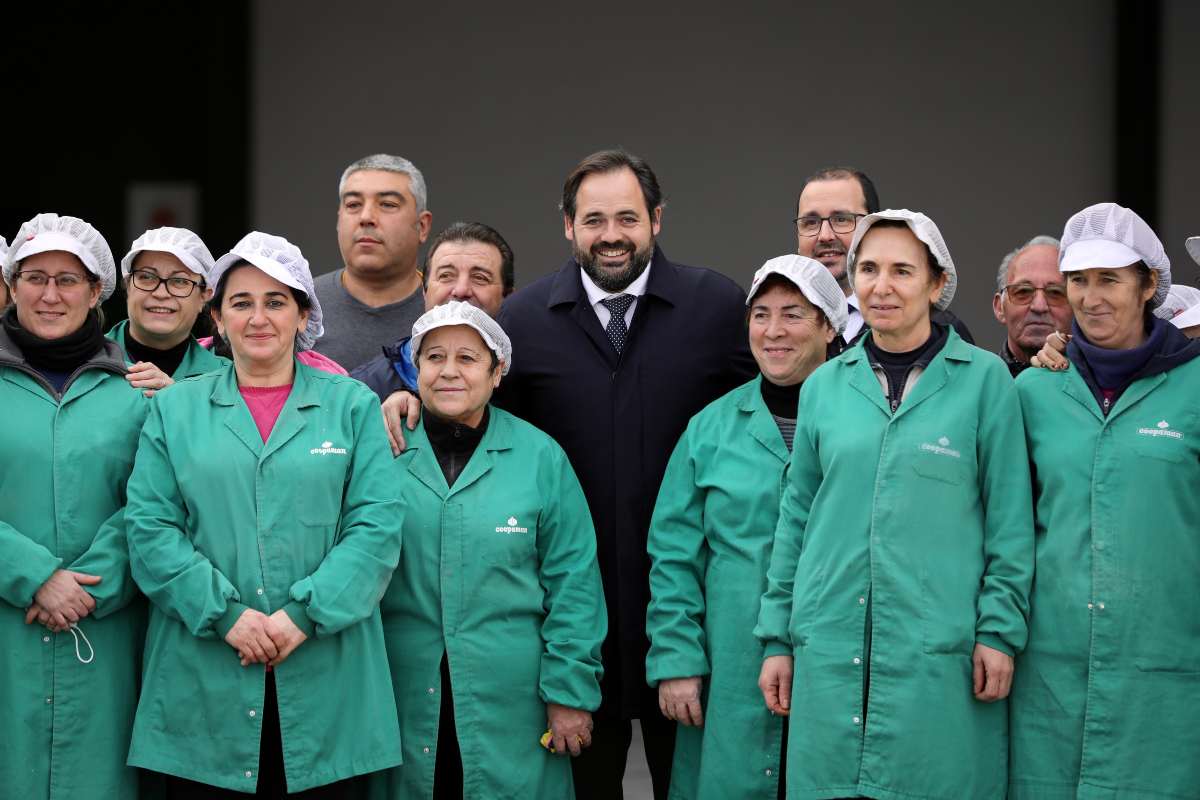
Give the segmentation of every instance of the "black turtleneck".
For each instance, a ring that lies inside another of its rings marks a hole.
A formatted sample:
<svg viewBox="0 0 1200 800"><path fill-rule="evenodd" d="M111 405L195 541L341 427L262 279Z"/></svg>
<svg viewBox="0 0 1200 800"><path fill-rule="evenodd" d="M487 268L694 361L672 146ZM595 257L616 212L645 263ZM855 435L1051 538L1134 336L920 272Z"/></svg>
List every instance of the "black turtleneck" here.
<svg viewBox="0 0 1200 800"><path fill-rule="evenodd" d="M137 341L132 335L131 327L125 328L122 345L132 362L150 362L168 376L172 376L181 364L191 344L191 339L190 335L177 345L169 349L163 350L154 348Z"/></svg>
<svg viewBox="0 0 1200 800"><path fill-rule="evenodd" d="M802 383L786 386L775 385L763 375L760 385L760 393L778 428L790 453L792 447L796 424L798 404L798 398Z"/></svg>
<svg viewBox="0 0 1200 800"><path fill-rule="evenodd" d="M478 426L472 427L441 418L426 407L423 411L425 432L429 439L438 463L442 470L448 487L452 488L482 439L487 429L490 417L490 409L485 407L484 414Z"/></svg>
<svg viewBox="0 0 1200 800"><path fill-rule="evenodd" d="M922 345L910 351L899 353L889 352L878 347L872 334L867 337L865 345L870 363L882 369L887 377L888 389L887 395L894 413L902 400L910 372L915 367L926 367L940 351L948 339L948 328L932 321L930 335Z"/></svg>

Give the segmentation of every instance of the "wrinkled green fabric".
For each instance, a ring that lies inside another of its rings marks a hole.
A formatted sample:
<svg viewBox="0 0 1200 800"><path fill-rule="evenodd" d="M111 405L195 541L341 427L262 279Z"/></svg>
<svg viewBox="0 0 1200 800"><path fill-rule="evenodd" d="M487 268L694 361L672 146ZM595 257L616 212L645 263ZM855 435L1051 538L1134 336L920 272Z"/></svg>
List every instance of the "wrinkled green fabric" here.
<svg viewBox="0 0 1200 800"><path fill-rule="evenodd" d="M703 727L677 726L670 797L689 800L777 797L782 739L782 719L769 714L757 684L763 649L752 633L763 593L789 453L778 427L761 397L761 376L724 395L693 417L674 451L659 492L649 534L651 599L647 623L651 645L647 660L647 676L651 686L669 678L704 676Z"/></svg>
<svg viewBox="0 0 1200 800"><path fill-rule="evenodd" d="M397 459L404 475L398 480L406 506L404 553L381 607L403 741L403 766L371 777L373 798L432 798L442 691L452 689L456 732L463 763L464 798L567 798L574 797L569 756L551 754L538 743L547 725L547 702L592 711L599 706L600 648L608 625L595 551L595 535L585 497L564 452L548 435L506 412L492 407L487 431L452 488L448 488L422 424L409 434L407 450ZM439 668L444 652L448 659L452 687L442 686Z"/></svg>
<svg viewBox="0 0 1200 800"><path fill-rule="evenodd" d="M1010 798L1031 798L1194 798L1200 795L1200 729L1195 708L1200 692L1200 617L1196 592L1200 563L1200 359L1132 383L1106 417L1073 365L1066 373L1028 369L1017 381L1035 473L1037 557L1029 647L1017 662L1012 698L1012 760Z"/></svg>
<svg viewBox="0 0 1200 800"><path fill-rule="evenodd" d="M293 388L265 444L239 392L233 366L180 382L154 396L129 485L128 532L132 573L151 603L143 688L129 753L129 764L247 793L256 787L265 680L263 665L242 666L224 636L248 607L269 614L281 609L310 637L275 669L286 779L293 792L399 764L400 744L378 606L399 557L403 514L397 491L399 477L381 424L378 399L360 382L311 369L297 362Z"/></svg>
<svg viewBox="0 0 1200 800"><path fill-rule="evenodd" d="M976 642L1015 655L1026 644L1029 589L1033 570L1032 504L1028 463L1019 404L1012 378L998 357L968 345L953 331L893 416L861 343L812 374L802 390L794 448L756 633L764 643L764 655L792 654L795 668L788 743L787 786L789 798L873 797L893 800L1003 797L1007 782L1007 702L983 703L973 698L971 655ZM864 715L864 678L869 659L869 694Z"/></svg>
<svg viewBox="0 0 1200 800"><path fill-rule="evenodd" d="M124 764L137 696L138 665L145 626L145 607L130 577L124 527L125 484L132 469L139 431L147 411L147 400L124 381L120 349L110 344L67 384L61 399L38 377L26 372L16 346L0 331L0 444L5 456L0 461L0 699L0 794L12 798L77 800L84 797L136 798L138 774ZM41 585L59 568L101 576L101 583L85 588L97 601L96 609L77 626L92 646L79 639L80 655L92 663L80 663L72 632L53 634L38 624L24 625L24 615Z"/></svg>

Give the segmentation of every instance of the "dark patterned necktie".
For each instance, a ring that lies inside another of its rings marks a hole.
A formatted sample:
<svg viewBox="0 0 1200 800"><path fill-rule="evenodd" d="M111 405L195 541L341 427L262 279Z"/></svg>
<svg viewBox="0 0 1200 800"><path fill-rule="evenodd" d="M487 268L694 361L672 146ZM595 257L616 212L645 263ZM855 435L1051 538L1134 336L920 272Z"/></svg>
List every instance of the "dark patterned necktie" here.
<svg viewBox="0 0 1200 800"><path fill-rule="evenodd" d="M610 319L606 327L606 333L617 352L621 353L626 342L628 330L625 320L626 313L636 298L629 294L619 294L601 301L610 313Z"/></svg>

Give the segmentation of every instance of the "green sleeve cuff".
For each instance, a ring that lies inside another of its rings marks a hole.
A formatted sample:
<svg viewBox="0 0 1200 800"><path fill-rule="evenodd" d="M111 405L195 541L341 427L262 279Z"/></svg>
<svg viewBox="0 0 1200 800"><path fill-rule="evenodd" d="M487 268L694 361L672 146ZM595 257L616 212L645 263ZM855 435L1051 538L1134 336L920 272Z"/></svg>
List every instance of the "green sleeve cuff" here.
<svg viewBox="0 0 1200 800"><path fill-rule="evenodd" d="M249 607L230 598L227 602L227 610L214 624L214 629L221 640L224 640L230 630L241 616Z"/></svg>
<svg viewBox="0 0 1200 800"><path fill-rule="evenodd" d="M789 644L776 640L772 640L765 643L763 649L763 659L773 656L794 656L793 649Z"/></svg>
<svg viewBox="0 0 1200 800"><path fill-rule="evenodd" d="M999 651L1011 657L1015 657L1014 649L1009 646L1004 640L997 636L990 634L976 633L975 642Z"/></svg>
<svg viewBox="0 0 1200 800"><path fill-rule="evenodd" d="M314 623L308 616L306 607L302 603L293 600L286 604L282 609L296 626L310 639L315 637L316 632Z"/></svg>

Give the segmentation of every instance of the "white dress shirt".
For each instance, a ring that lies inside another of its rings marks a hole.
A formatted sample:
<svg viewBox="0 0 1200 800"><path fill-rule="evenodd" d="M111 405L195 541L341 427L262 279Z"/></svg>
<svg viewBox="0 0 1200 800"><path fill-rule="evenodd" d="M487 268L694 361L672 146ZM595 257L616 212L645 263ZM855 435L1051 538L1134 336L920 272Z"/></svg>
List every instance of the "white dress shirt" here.
<svg viewBox="0 0 1200 800"><path fill-rule="evenodd" d="M847 322L843 336L844 340L848 343L852 341L865 324L865 320L859 308L857 296L852 292L847 296L848 312Z"/></svg>
<svg viewBox="0 0 1200 800"><path fill-rule="evenodd" d="M631 326L631 322L640 297L645 294L652 263L628 286L620 292L607 292L596 285L583 269L580 270L583 285L589 301L600 323L602 329L606 329L612 314L602 301L620 294L632 295L634 299L625 313L625 321L627 329Z"/></svg>

